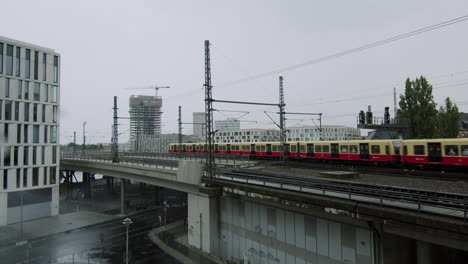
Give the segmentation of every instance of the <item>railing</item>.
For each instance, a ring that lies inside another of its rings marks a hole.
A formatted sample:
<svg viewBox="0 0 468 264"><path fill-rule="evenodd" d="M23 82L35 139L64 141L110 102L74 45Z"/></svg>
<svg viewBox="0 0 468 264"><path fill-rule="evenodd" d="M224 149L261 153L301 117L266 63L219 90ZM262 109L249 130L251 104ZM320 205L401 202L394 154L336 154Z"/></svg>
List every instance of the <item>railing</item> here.
<svg viewBox="0 0 468 264"><path fill-rule="evenodd" d="M268 187L322 195L363 202L377 204L381 206L390 206L402 208L420 212L426 212L463 218L465 222L468 221L468 196L460 194L444 193L405 188L386 186L382 186L349 182L322 179L290 176L286 174L272 173L238 169L234 170L225 169L220 171L220 175L218 175L216 180L220 182L225 181L231 181L263 186Z"/></svg>

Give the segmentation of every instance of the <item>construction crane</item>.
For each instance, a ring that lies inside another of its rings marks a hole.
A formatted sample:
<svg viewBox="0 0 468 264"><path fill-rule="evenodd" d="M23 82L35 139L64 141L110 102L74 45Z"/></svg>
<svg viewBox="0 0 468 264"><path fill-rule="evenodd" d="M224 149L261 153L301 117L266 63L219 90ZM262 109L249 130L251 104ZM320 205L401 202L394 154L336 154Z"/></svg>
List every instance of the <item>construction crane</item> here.
<svg viewBox="0 0 468 264"><path fill-rule="evenodd" d="M154 89L155 91L155 98L154 117L154 133L155 135L159 135L161 132L160 121L161 123L161 113L160 108L162 107L158 105L158 93L159 89L164 88L170 88L170 86L145 86L147 87L143 87L125 88L128 89Z"/></svg>

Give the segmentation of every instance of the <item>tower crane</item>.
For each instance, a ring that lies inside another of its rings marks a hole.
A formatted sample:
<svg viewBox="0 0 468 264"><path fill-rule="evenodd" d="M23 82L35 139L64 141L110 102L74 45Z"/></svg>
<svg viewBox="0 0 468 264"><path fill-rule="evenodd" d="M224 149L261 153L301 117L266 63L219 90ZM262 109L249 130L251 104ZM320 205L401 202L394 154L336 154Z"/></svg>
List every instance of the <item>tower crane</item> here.
<svg viewBox="0 0 468 264"><path fill-rule="evenodd" d="M160 105L158 108L158 93L159 89L164 88L170 88L170 86L160 86L152 85L154 86L137 87L129 88L125 88L128 89L154 89L155 91L155 99L154 122L154 133L155 135L159 135L161 132L160 124L159 124L161 120L160 117Z"/></svg>

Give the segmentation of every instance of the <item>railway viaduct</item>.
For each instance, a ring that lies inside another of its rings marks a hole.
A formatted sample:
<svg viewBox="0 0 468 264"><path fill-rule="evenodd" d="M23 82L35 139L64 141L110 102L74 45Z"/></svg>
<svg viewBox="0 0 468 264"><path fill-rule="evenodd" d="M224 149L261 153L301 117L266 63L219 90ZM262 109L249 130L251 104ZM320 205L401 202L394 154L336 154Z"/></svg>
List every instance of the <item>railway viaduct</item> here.
<svg viewBox="0 0 468 264"><path fill-rule="evenodd" d="M203 175L203 162L180 160L172 166L158 166L154 160L151 166L147 163L112 163L108 160L87 160L61 157L61 170L81 171L141 182L182 191L188 193L188 218L189 222L188 235L189 244L206 252L236 263L247 260L252 263L434 263L456 261L467 258L468 252L468 223L466 218L450 216L442 210L438 213L425 212L420 209L388 206L392 202L400 202L395 200L377 204L370 198L351 199L353 195L333 195L336 190L313 186L306 190L303 186L285 183L280 185L264 179L246 180L232 176L216 178L216 187L206 187ZM321 188L321 192L311 190Z"/></svg>

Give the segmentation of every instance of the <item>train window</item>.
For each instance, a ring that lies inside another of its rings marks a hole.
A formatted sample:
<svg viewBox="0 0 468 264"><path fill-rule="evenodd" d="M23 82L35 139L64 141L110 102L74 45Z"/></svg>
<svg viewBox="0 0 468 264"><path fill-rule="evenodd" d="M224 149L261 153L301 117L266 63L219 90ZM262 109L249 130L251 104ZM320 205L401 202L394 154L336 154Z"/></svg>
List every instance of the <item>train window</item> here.
<svg viewBox="0 0 468 264"><path fill-rule="evenodd" d="M378 145L371 145L371 154L380 154L380 146Z"/></svg>
<svg viewBox="0 0 468 264"><path fill-rule="evenodd" d="M341 153L348 153L348 146L346 145L341 145Z"/></svg>
<svg viewBox="0 0 468 264"><path fill-rule="evenodd" d="M457 156L458 154L458 146L456 145L446 145L445 148L445 155L448 156Z"/></svg>
<svg viewBox="0 0 468 264"><path fill-rule="evenodd" d="M386 155L390 155L390 148L387 144L385 147Z"/></svg>
<svg viewBox="0 0 468 264"><path fill-rule="evenodd" d="M324 145L322 151L324 153L329 153L330 152L330 148L329 145Z"/></svg>
<svg viewBox="0 0 468 264"><path fill-rule="evenodd" d="M300 152L305 153L306 151L306 146L304 145L300 145Z"/></svg>
<svg viewBox="0 0 468 264"><path fill-rule="evenodd" d="M322 152L322 146L320 145L316 145L315 148L315 152Z"/></svg>
<svg viewBox="0 0 468 264"><path fill-rule="evenodd" d="M256 151L260 151L260 146L258 145L255 147Z"/></svg>
<svg viewBox="0 0 468 264"><path fill-rule="evenodd" d="M407 146L404 146L403 149L403 155L406 155L404 156L408 155L408 150Z"/></svg>
<svg viewBox="0 0 468 264"><path fill-rule="evenodd" d="M272 152L277 152L278 150L278 146L274 145L272 147Z"/></svg>
<svg viewBox="0 0 468 264"><path fill-rule="evenodd" d="M297 145L291 145L291 152L296 152L296 148L297 150L296 146Z"/></svg>
<svg viewBox="0 0 468 264"><path fill-rule="evenodd" d="M393 144L395 154L398 155L400 154L400 150L401 142L392 142Z"/></svg>
<svg viewBox="0 0 468 264"><path fill-rule="evenodd" d="M468 156L468 145L462 145L461 148L461 155L464 156Z"/></svg>
<svg viewBox="0 0 468 264"><path fill-rule="evenodd" d="M266 145L262 145L261 147L261 151L264 152L266 147L264 146Z"/></svg>
<svg viewBox="0 0 468 264"><path fill-rule="evenodd" d="M417 155L423 155L425 154L424 145L415 145L414 148L414 154Z"/></svg>
<svg viewBox="0 0 468 264"><path fill-rule="evenodd" d="M351 145L349 146L350 148L350 153L357 153L358 151L358 146L356 145Z"/></svg>

